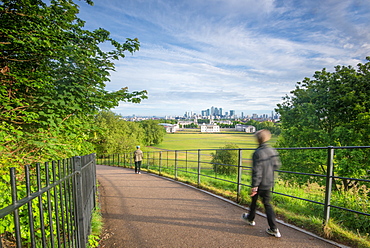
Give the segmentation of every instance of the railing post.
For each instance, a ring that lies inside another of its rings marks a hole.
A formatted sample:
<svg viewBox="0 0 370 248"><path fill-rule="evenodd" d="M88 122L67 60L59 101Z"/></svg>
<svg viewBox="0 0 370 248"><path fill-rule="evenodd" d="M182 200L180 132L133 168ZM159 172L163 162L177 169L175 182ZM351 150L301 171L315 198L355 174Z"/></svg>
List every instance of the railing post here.
<svg viewBox="0 0 370 248"><path fill-rule="evenodd" d="M242 151L240 148L238 151L238 170L237 187L237 202L241 201L240 200L241 186L242 170Z"/></svg>
<svg viewBox="0 0 370 248"><path fill-rule="evenodd" d="M188 171L188 152L186 149L186 174Z"/></svg>
<svg viewBox="0 0 370 248"><path fill-rule="evenodd" d="M200 161L201 153L200 151L202 150L198 149L198 183L197 181L198 185L199 186L200 186L201 180L200 173L201 175L201 165Z"/></svg>
<svg viewBox="0 0 370 248"><path fill-rule="evenodd" d="M31 247L36 247L35 235L34 226L34 220L32 206L32 201L29 201L27 205L28 205L29 226L30 228ZM25 168L26 184L27 197L30 197L31 193L30 176L30 172L29 165L25 165L24 170ZM0 242L1 244L1 239Z"/></svg>
<svg viewBox="0 0 370 248"><path fill-rule="evenodd" d="M175 150L175 179L177 179L178 175L177 177L178 169L178 162L177 164L178 156L178 152L179 151Z"/></svg>
<svg viewBox="0 0 370 248"><path fill-rule="evenodd" d="M327 167L326 184L325 198L324 211L324 224L325 226L328 222L330 217L330 204L332 187L333 175L333 165L334 151L333 146L329 146L328 149Z"/></svg>
<svg viewBox="0 0 370 248"><path fill-rule="evenodd" d="M76 156L74 157L73 158L73 162L74 170L76 173L75 181L75 185L74 186L76 195L75 199L76 213L77 235L78 241L77 247L81 248L85 248L86 244L85 236L84 223L84 218L83 213L84 215L82 200L82 181L81 168L81 158L80 156Z"/></svg>
<svg viewBox="0 0 370 248"><path fill-rule="evenodd" d="M159 154L159 175L161 175L161 171L162 159L162 151L160 151Z"/></svg>
<svg viewBox="0 0 370 248"><path fill-rule="evenodd" d="M14 215L13 216L15 232L16 242L17 247L22 247L21 238L20 224L19 211L17 207L14 211ZM17 190L16 175L15 168L13 167L11 168L10 169L10 176L11 186L12 204L15 205L16 205L18 200L17 195Z"/></svg>
<svg viewBox="0 0 370 248"><path fill-rule="evenodd" d="M134 164L132 164L133 156L132 158L131 153L128 154L129 158L129 165L130 167Z"/></svg>
<svg viewBox="0 0 370 248"><path fill-rule="evenodd" d="M167 168L168 170L168 162L169 158L168 157L169 151L167 151L167 157L166 162Z"/></svg>
<svg viewBox="0 0 370 248"><path fill-rule="evenodd" d="M147 170L149 170L150 166L150 152L147 152Z"/></svg>

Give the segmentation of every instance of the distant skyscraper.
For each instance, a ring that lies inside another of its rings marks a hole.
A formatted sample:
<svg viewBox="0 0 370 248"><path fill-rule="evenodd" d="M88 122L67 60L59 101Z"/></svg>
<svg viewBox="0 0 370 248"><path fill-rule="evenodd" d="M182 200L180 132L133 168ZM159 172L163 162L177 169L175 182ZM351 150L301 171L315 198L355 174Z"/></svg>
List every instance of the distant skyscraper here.
<svg viewBox="0 0 370 248"><path fill-rule="evenodd" d="M216 107L214 111L214 116L218 116L219 114L219 109Z"/></svg>
<svg viewBox="0 0 370 248"><path fill-rule="evenodd" d="M234 116L235 114L235 110L230 110L230 116Z"/></svg>

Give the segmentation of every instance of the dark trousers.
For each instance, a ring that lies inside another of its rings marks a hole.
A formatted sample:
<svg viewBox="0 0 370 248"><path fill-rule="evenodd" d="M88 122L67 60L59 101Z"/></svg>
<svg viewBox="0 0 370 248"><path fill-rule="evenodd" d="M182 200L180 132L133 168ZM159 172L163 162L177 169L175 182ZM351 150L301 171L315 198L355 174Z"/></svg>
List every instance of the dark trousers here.
<svg viewBox="0 0 370 248"><path fill-rule="evenodd" d="M252 201L250 207L250 211L247 217L248 221L253 221L255 217L256 212L257 202L259 195L262 199L262 203L263 202L267 218L270 229L274 230L278 229L277 228L275 217L275 214L272 205L270 204L271 196L270 190L258 190L258 193L252 197Z"/></svg>
<svg viewBox="0 0 370 248"><path fill-rule="evenodd" d="M143 161L135 161L135 173L138 172L140 172L141 166L141 162Z"/></svg>

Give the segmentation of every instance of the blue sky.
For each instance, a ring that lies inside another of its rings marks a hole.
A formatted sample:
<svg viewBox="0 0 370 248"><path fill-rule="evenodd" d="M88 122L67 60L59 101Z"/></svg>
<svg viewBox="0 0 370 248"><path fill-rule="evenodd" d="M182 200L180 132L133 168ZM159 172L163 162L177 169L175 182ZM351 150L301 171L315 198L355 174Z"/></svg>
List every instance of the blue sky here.
<svg viewBox="0 0 370 248"><path fill-rule="evenodd" d="M111 72L111 82L107 82L107 90L116 90L127 86L129 91L148 90L148 98L139 104L122 103L112 111L124 116L132 114L150 116L183 115L186 110L197 113L213 106L220 108L224 111L235 110L238 116L242 112L246 115L266 113L270 114L285 95L295 88L296 83L324 68L333 71L336 65L355 65L366 62L365 57L370 55L370 1L366 0L198 0L94 0L95 6L90 6L79 0L80 10L79 17L86 22L85 28L90 29L103 28L111 32L111 37L120 42L124 42L128 38L138 38L141 44L140 50L116 62L116 72Z"/></svg>

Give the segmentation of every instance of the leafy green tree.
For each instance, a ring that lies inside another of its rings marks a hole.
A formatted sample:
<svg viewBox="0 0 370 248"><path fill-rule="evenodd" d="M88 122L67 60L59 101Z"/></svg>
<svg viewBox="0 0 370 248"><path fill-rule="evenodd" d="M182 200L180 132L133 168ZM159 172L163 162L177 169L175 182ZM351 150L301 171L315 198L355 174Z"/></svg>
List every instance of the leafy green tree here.
<svg viewBox="0 0 370 248"><path fill-rule="evenodd" d="M279 135L281 132L280 125L279 123L275 123L268 121L260 122L252 119L245 123L243 123L247 125L251 125L257 128L255 129L257 130L266 129L270 131L272 134Z"/></svg>
<svg viewBox="0 0 370 248"><path fill-rule="evenodd" d="M93 136L92 141L96 147L96 151L98 155L111 154L130 152L134 150L136 145L140 145L142 142L144 131L139 123L135 122L131 122L123 120L120 116L116 114L111 111L101 111L95 118L96 131Z"/></svg>
<svg viewBox="0 0 370 248"><path fill-rule="evenodd" d="M212 158L211 162L213 165L213 170L217 173L227 175L231 175L237 173L238 169L237 164L238 166L238 161L239 157L238 152L239 147L235 144L230 143L221 148L214 153L211 153Z"/></svg>
<svg viewBox="0 0 370 248"><path fill-rule="evenodd" d="M165 128L164 130L163 126L159 125L159 121L153 120L145 120L140 122L140 124L143 130L143 142L144 144L149 146L158 144L162 142L166 133Z"/></svg>
<svg viewBox="0 0 370 248"><path fill-rule="evenodd" d="M209 124L210 123L210 119L198 119L197 122L198 120L198 124L204 124L202 123Z"/></svg>
<svg viewBox="0 0 370 248"><path fill-rule="evenodd" d="M139 41L135 39L128 39L123 44L113 40L107 30L101 29L90 31L83 29L85 23L77 17L78 11L78 5L71 0L50 0L47 4L40 0L25 0L19 1L5 0L0 3L1 34L0 51L0 141L3 145L0 149L0 164L7 164L28 163L35 160L69 156L93 151L91 144L84 142L88 137L92 128L89 123L94 115L100 110L109 109L118 105L119 101L124 101L137 103L146 98L146 91L128 92L127 87L114 92L109 92L105 89L106 83L109 79L109 71L114 70L114 60L125 57L126 52L132 53L139 50ZM101 43L110 43L112 51L105 52L100 49ZM86 2L92 5L92 0Z"/></svg>
<svg viewBox="0 0 370 248"><path fill-rule="evenodd" d="M313 79L307 78L297 84L296 88L291 92L291 96L286 96L283 103L278 105L277 111L281 116L282 133L278 141L279 147L309 147L342 146L355 146L368 145L370 136L370 62L363 64L358 64L357 69L350 66L336 66L334 72L329 72L325 69L315 72ZM335 172L338 176L358 178L365 177L368 173L365 169L369 167L370 150L336 150L335 165ZM313 173L325 173L326 156L312 151L309 156L307 154L298 156L293 160L291 156L284 161L283 166L290 169L294 168L301 171ZM353 186L354 182L350 180L342 180L346 188Z"/></svg>
<svg viewBox="0 0 370 248"><path fill-rule="evenodd" d="M198 128L199 126L197 124L193 123L186 125L183 126L186 128Z"/></svg>

